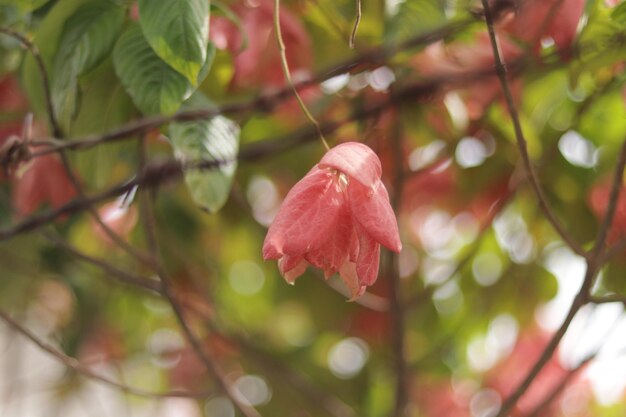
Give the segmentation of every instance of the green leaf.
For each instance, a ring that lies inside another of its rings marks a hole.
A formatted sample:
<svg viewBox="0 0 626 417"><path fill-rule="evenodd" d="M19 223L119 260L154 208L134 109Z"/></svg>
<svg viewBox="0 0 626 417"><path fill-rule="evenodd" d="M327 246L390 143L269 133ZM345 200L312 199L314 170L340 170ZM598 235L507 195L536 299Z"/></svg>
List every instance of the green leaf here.
<svg viewBox="0 0 626 417"><path fill-rule="evenodd" d="M418 35L434 29L441 25L445 22L444 1L440 0L407 0L400 5L398 11L386 24L385 37L386 41L391 42Z"/></svg>
<svg viewBox="0 0 626 417"><path fill-rule="evenodd" d="M236 158L238 152L240 132L239 125L227 118L220 115L207 120L178 123L172 123L170 127L170 139L177 159L181 161L231 161L209 169L199 170L186 170L185 175L185 181L195 203L213 213L217 212L225 203L229 195L233 179L237 166ZM197 93L186 107L193 107L202 102L209 103Z"/></svg>
<svg viewBox="0 0 626 417"><path fill-rule="evenodd" d="M626 3L621 3L618 5L612 10L611 15L611 19L620 24L623 26L626 26Z"/></svg>
<svg viewBox="0 0 626 417"><path fill-rule="evenodd" d="M588 20L579 37L579 59L573 62L570 84L575 87L582 73L587 72L593 73L599 70L601 71L626 58L626 40L623 35L625 28L624 7L615 8L612 13L604 7L597 6L590 14Z"/></svg>
<svg viewBox="0 0 626 417"><path fill-rule="evenodd" d="M50 0L0 0L0 5L7 5L14 6L21 10L25 12L35 10L47 3Z"/></svg>
<svg viewBox="0 0 626 417"><path fill-rule="evenodd" d="M171 114L177 111L184 100L193 92L193 88L188 80L156 55L146 40L139 26L135 25L130 28L121 36L116 45L113 54L115 70L124 87L137 107L145 114Z"/></svg>
<svg viewBox="0 0 626 417"><path fill-rule="evenodd" d="M209 21L209 0L139 0L140 23L147 41L159 57L184 76L195 86L198 82L198 78L207 56Z"/></svg>
<svg viewBox="0 0 626 417"><path fill-rule="evenodd" d="M78 78L92 69L108 56L118 35L125 18L125 10L111 1L94 0L87 3L80 7L65 23L54 60L54 68L51 89L52 87L53 102L56 113L63 126L67 127L76 109L76 101L78 90Z"/></svg>

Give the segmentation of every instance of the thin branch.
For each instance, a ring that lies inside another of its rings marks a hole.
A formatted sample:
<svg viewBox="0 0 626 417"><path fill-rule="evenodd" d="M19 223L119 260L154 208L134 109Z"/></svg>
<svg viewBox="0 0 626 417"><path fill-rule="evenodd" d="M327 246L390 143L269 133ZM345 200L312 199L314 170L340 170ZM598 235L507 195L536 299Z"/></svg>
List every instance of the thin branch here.
<svg viewBox="0 0 626 417"><path fill-rule="evenodd" d="M496 417L503 417L507 416L513 407L534 381L536 377L553 355L575 316L579 310L584 304L582 293L579 293L570 307L567 315L560 327L554 334L546 347L524 379L517 387L513 393L504 401ZM591 276L591 270L587 270L587 276Z"/></svg>
<svg viewBox="0 0 626 417"><path fill-rule="evenodd" d="M591 361L598 357L602 346L603 341L607 340L614 332L621 320L621 315L616 317L613 323L602 337L598 339L596 345L586 357L575 367L568 372L561 380L545 397L530 413L525 416L527 417L538 417L560 394L577 374Z"/></svg>
<svg viewBox="0 0 626 417"><path fill-rule="evenodd" d="M406 310L405 300L402 299L402 286L398 266L398 255L387 250L386 262L384 267L387 278L390 282L390 311L392 323L391 339L394 361L396 386L394 407L391 416L396 417L401 417L405 415L408 401L409 389L409 375L406 354L405 332ZM402 140L403 130L401 123L397 122L393 131L391 141L393 156L394 175L391 202L394 212L398 212L402 199L402 191L404 187L405 177L404 157Z"/></svg>
<svg viewBox="0 0 626 417"><path fill-rule="evenodd" d="M204 119L221 115L243 114L249 112L263 112L267 113L283 102L292 98L293 94L290 86L286 86L278 91L261 95L249 101L233 103L214 108L183 111L169 116L157 116L147 117L131 122L116 130L100 135L93 135L71 141L33 153L34 157L57 152L62 149L88 149L98 145L135 137L168 123ZM383 64L397 53L410 49L425 46L458 33L474 22L473 18L452 23L427 33L416 36L396 45L385 45L370 50L356 57L322 71L318 75L294 84L298 88L303 88L317 84L336 76L360 69L365 69ZM491 76L494 71L480 71L473 74L464 74L454 75L459 79L457 84L461 85L485 76ZM440 77L423 81L424 86L431 83L440 85L448 81L450 77ZM321 130L324 135L330 133L322 126Z"/></svg>
<svg viewBox="0 0 626 417"><path fill-rule="evenodd" d="M216 362L214 358L206 353L203 346L198 338L191 329L184 315L183 308L174 292L171 284L171 280L164 267L160 259L158 243L156 237L156 226L151 202L148 195L144 192L140 192L142 220L149 249L154 261L155 268L161 282L162 294L169 303L179 324L185 335L188 342L191 346L200 360L205 366L222 391L245 417L261 417L255 408L241 401L239 394L236 390L230 383ZM145 155L144 140L142 138L140 164L145 163Z"/></svg>
<svg viewBox="0 0 626 417"><path fill-rule="evenodd" d="M496 417L505 417L516 403L527 390L548 361L551 358L570 325L572 320L581 307L590 301L590 292L598 272L602 265L602 252L608 231L616 210L622 178L626 164L626 142L625 140L618 158L609 203L593 249L587 257L587 268L583 282L579 291L576 296L564 321L555 333L537 361L524 379L510 396L504 401L500 410Z"/></svg>
<svg viewBox="0 0 626 417"><path fill-rule="evenodd" d="M324 147L328 151L330 148L321 130L319 123L311 113L299 94L298 90L293 81L290 70L286 54L286 49L282 35L280 19L280 0L274 0L274 28L279 51L281 64L284 76L294 95L302 111L306 117L316 129Z"/></svg>
<svg viewBox="0 0 626 417"><path fill-rule="evenodd" d="M30 52L33 57L38 68L41 79L49 122L54 136L57 137L61 137L61 130L55 115L52 99L48 74L42 57L36 45L34 44L23 35L7 27L0 27L0 32L17 40Z"/></svg>
<svg viewBox="0 0 626 417"><path fill-rule="evenodd" d="M617 294L608 294L610 295L594 296L589 296L588 299L589 302L595 304L619 303L622 303L626 308L626 296L621 295Z"/></svg>
<svg viewBox="0 0 626 417"><path fill-rule="evenodd" d="M37 213L8 229L0 230L0 241L6 240L22 233L34 230L52 222L62 216L76 213L85 210L89 205L93 205L127 193L136 187L151 188L181 178L183 169L212 169L235 161L196 161L181 165L180 161L170 160L164 162L147 165L145 169L132 179L116 185L95 195L73 200L60 207ZM411 85L389 95L385 100L366 108L359 109L344 119L323 124L322 132L330 133L353 121L376 116L390 107L429 96L435 93L440 85L434 79ZM309 128L303 128L292 133L276 139L255 142L241 149L236 160L252 162L286 151L311 141L317 138L316 130ZM131 132L137 133L146 126L162 122L162 118L150 118L130 125L117 131L85 141L69 142L53 151L51 147L39 153L39 155L52 153L61 149L75 149L94 146L115 139L121 139ZM460 84L483 77L493 72L484 70L455 77L454 82ZM180 117L186 119L196 119L214 111L208 109L200 111L181 113ZM449 79L444 77L439 79L440 84Z"/></svg>
<svg viewBox="0 0 626 417"><path fill-rule="evenodd" d="M0 309L0 319L10 327L24 336L42 350L48 353L58 361L68 368L87 378L103 383L126 393L137 396L149 398L166 398L171 397L194 398L208 398L216 393L212 391L195 392L175 390L163 392L154 392L126 385L98 374L93 371L76 359L65 354L40 338L17 322L7 313Z"/></svg>
<svg viewBox="0 0 626 417"><path fill-rule="evenodd" d="M605 215L601 224L592 253L593 259L600 259L606 243L606 239L617 210L617 205L622 187L623 183L623 179L624 169L626 165L626 140L625 138L619 153L608 203Z"/></svg>
<svg viewBox="0 0 626 417"><path fill-rule="evenodd" d="M574 368L569 371L565 376L561 378L560 382L553 387L539 404L538 404L524 417L538 417L549 405L555 401L558 397L570 383L580 372L584 367L596 357L597 352L592 353L594 354L589 355Z"/></svg>
<svg viewBox="0 0 626 417"><path fill-rule="evenodd" d="M93 257L82 252L54 233L46 231L41 231L41 234L55 245L77 258L82 260L99 268L105 272L111 277L121 282L161 294L161 286L159 282L151 279L135 275L122 270L103 260Z"/></svg>
<svg viewBox="0 0 626 417"><path fill-rule="evenodd" d="M355 22L350 36L349 43L349 47L354 50L355 44L355 40L358 29L362 16L362 1L360 0L356 0L356 13Z"/></svg>
<svg viewBox="0 0 626 417"><path fill-rule="evenodd" d="M539 373L552 356L580 308L588 301L589 293L600 266L599 261L605 242L607 233L615 212L617 199L626 160L626 141L620 153L610 200L605 217L592 252L588 254L571 237L563 228L551 210L539 184L527 150L527 144L523 134L516 109L514 105L506 74L506 70L500 57L492 18L487 0L481 0L483 7L497 71L510 115L513 121L517 142L524 164L527 176L538 199L540 207L547 218L564 241L569 245L572 250L586 259L587 263L587 270L581 287L570 307L567 316L525 378L503 403L496 417L505 417L531 385Z"/></svg>
<svg viewBox="0 0 626 417"><path fill-rule="evenodd" d="M546 197L537 177L535 170L530 158L527 147L527 142L524 136L517 110L514 103L507 77L507 70L501 58L494 28L494 24L488 0L481 0L483 7L490 40L492 48L496 71L501 85L507 107L513 123L516 138L520 154L522 158L527 178L537 198L543 214L566 244L577 254L586 258L587 255L585 251L572 237L565 229L553 212Z"/></svg>

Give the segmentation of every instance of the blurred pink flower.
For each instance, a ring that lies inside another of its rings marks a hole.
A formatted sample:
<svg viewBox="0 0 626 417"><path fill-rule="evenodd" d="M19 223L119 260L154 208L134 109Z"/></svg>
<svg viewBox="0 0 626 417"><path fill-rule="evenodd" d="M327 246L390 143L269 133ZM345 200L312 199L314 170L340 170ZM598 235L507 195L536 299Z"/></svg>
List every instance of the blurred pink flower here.
<svg viewBox="0 0 626 417"><path fill-rule="evenodd" d="M338 272L351 292L353 299L363 294L366 287L372 285L377 279L379 265L380 243L395 252L400 252L402 246L394 213L389 203L389 197L385 187L380 179L382 170L379 158L371 149L361 143L349 142L332 148L310 172L290 190L268 232L263 247L263 259L278 259L279 270L288 283L292 283L311 265L323 269L327 278Z"/></svg>
<svg viewBox="0 0 626 417"><path fill-rule="evenodd" d="M233 55L234 74L230 85L235 89L242 89L266 87L282 87L285 83L278 47L274 32L274 2L270 0L247 1L237 0L230 10L239 18L240 28L231 20L222 16L211 17L210 38L219 49L228 49ZM309 76L313 61L313 52L310 38L298 16L281 6L280 19L281 29L287 57L294 79L298 80Z"/></svg>

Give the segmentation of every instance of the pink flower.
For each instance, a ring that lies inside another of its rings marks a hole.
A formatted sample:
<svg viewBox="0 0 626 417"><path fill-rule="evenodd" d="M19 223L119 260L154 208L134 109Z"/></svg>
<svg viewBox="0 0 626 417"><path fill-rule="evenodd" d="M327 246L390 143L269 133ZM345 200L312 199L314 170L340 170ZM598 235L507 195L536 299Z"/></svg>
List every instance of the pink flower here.
<svg viewBox="0 0 626 417"><path fill-rule="evenodd" d="M402 246L394 213L389 203L389 196L381 180L381 166L379 158L371 149L361 143L347 142L332 149L288 193L267 234L263 248L263 259L278 259L279 270L288 283L292 283L311 265L323 269L327 278L338 272L352 294L353 299L363 294L366 287L372 285L377 279L379 265L380 243L395 252L400 252Z"/></svg>

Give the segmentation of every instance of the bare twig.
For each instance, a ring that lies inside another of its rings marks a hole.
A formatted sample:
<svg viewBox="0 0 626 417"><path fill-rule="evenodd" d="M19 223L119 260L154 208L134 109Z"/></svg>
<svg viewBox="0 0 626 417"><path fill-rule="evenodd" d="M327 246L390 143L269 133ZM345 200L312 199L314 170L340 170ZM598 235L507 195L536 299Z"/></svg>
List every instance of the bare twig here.
<svg viewBox="0 0 626 417"><path fill-rule="evenodd" d="M349 47L354 50L355 44L355 40L358 29L362 16L362 1L360 0L356 0L356 13L355 22L350 36L349 43Z"/></svg>
<svg viewBox="0 0 626 417"><path fill-rule="evenodd" d="M405 335L406 306L402 296L402 285L398 268L398 255L388 250L384 267L387 278L390 282L390 311L392 323L391 343L394 356L394 363L396 380L394 409L391 415L395 417L405 416L409 390L409 378L406 354ZM391 201L392 208L397 212L401 204L405 178L404 157L402 139L403 133L401 123L397 122L392 135L392 144L394 174Z"/></svg>
<svg viewBox="0 0 626 417"><path fill-rule="evenodd" d="M615 177L609 203L606 214L598 234L593 250L589 254L576 242L562 226L551 210L540 186L528 153L527 145L509 87L505 68L499 54L493 21L488 0L481 0L491 43L497 72L508 109L512 119L519 150L523 160L527 177L531 184L545 217L549 220L555 230L574 252L585 258L587 262L587 267L583 283L570 307L568 314L559 328L554 334L540 357L535 363L524 379L503 403L496 417L503 417L507 415L521 397L527 390L554 353L560 342L580 308L587 302L594 280L601 265L600 260L605 243L607 233L615 213L617 200L621 186L621 180L626 162L626 140L622 148L615 172Z"/></svg>
<svg viewBox="0 0 626 417"><path fill-rule="evenodd" d="M504 402L496 417L505 417L527 390L554 353L576 314L582 306L590 301L590 292L598 272L602 265L602 253L609 228L615 213L623 174L626 163L626 142L625 140L619 155L614 177L609 203L593 249L587 258L587 268L582 285L574 300L564 321L552 337L548 344L525 378Z"/></svg>
<svg viewBox="0 0 626 417"><path fill-rule="evenodd" d="M597 352L595 352L588 356L575 367L568 372L548 393L540 403L535 406L525 417L538 417L549 405L555 401L558 397L570 383L580 372L584 367L596 357Z"/></svg>
<svg viewBox="0 0 626 417"><path fill-rule="evenodd" d="M610 194L605 215L599 229L595 245L591 252L593 259L600 260L606 243L606 239L617 210L617 205L622 187L624 168L626 165L626 140L624 140L618 157Z"/></svg>
<svg viewBox="0 0 626 417"><path fill-rule="evenodd" d="M299 94L298 90L293 81L290 70L286 54L286 48L282 36L280 18L280 0L274 0L274 28L278 46L283 74L288 84L291 88L292 92L298 103L302 111L313 126L315 126L317 132L324 147L328 151L330 148L320 127L319 123L311 113Z"/></svg>
<svg viewBox="0 0 626 417"><path fill-rule="evenodd" d="M488 2L488 0L481 0L484 11L495 63L495 67L502 89L507 107L513 123L516 138L520 154L522 158L527 178L537 198L543 214L566 244L577 254L586 258L587 255L583 248L572 237L565 229L553 212L536 175L535 169L532 163L528 152L526 139L525 139L517 110L514 103L507 78L507 70L501 58L494 28L494 23Z"/></svg>
<svg viewBox="0 0 626 417"><path fill-rule="evenodd" d="M212 356L209 355L205 352L204 347L189 325L184 315L183 308L173 290L170 278L165 269L160 259L158 243L156 237L156 226L152 209L152 203L145 192L140 192L141 206L141 212L146 238L150 252L153 258L157 274L161 280L162 294L169 303L179 324L185 335L188 342L220 388L233 403L242 414L247 417L261 417L255 408L241 401L237 391L228 380ZM140 164L145 163L145 155L144 140L142 138Z"/></svg>
<svg viewBox="0 0 626 417"><path fill-rule="evenodd" d="M60 207L35 214L8 229L0 230L0 242L25 232L37 229L65 215L76 213L85 210L89 206L125 194L136 187L149 188L179 179L182 175L182 169L211 169L234 161L196 161L181 165L180 161L171 160L149 165L133 179L116 185L93 196L75 199ZM414 84L391 94L384 100L369 107L357 110L348 117L339 121L329 122L322 125L322 132L329 133L335 131L349 122L375 116L392 106L426 97L434 93L445 81L452 82L447 76ZM312 128L303 128L280 138L256 142L242 148L236 160L252 162L280 153L316 139L318 134ZM39 153L39 155L48 154L63 149L75 149L89 147L112 140L118 140L129 134L144 131L144 128L164 122L162 117L143 120L111 133L84 141L70 142L54 150L49 148ZM454 83L459 85L485 76L492 73L489 69L455 77ZM180 114L181 119L193 119L205 116L214 110L206 109L205 110Z"/></svg>
<svg viewBox="0 0 626 417"><path fill-rule="evenodd" d="M9 28L4 27L0 27L0 32L17 40L30 52L34 59L38 68L41 78L48 118L54 137L61 137L62 132L56 118L52 101L51 92L48 74L44 63L40 53L36 45L34 44L23 35Z"/></svg>
<svg viewBox="0 0 626 417"><path fill-rule="evenodd" d="M610 295L596 296L589 296L588 299L589 302L595 304L619 303L622 303L626 308L626 296L621 295L617 294L608 294Z"/></svg>
<svg viewBox="0 0 626 417"><path fill-rule="evenodd" d="M154 392L126 385L98 374L94 372L75 358L68 356L40 338L17 322L7 313L0 309L0 319L13 329L18 332L32 342L39 348L52 356L66 367L90 379L103 383L126 393L142 397L153 398L181 397L186 398L208 398L216 393L212 391L197 392L181 391L177 390L162 392Z"/></svg>

